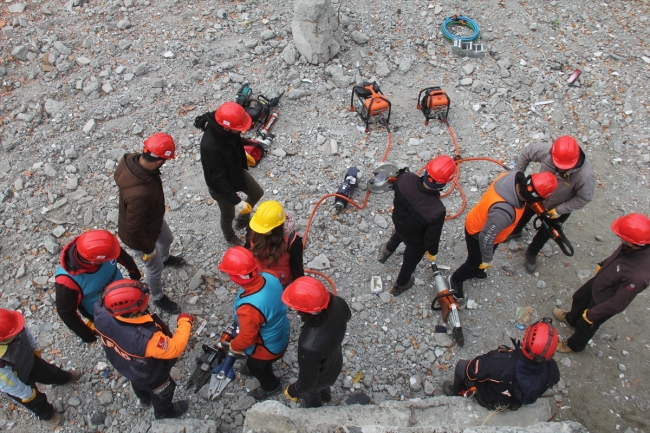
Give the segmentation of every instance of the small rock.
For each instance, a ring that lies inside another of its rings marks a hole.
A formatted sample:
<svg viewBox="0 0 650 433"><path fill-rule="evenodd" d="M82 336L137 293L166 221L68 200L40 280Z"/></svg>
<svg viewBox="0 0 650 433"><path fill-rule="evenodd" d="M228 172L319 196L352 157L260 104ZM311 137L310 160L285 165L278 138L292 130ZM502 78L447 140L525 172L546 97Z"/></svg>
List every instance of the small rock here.
<svg viewBox="0 0 650 433"><path fill-rule="evenodd" d="M71 406L79 406L81 403L80 399L76 397L73 396L68 399L68 404Z"/></svg>
<svg viewBox="0 0 650 433"><path fill-rule="evenodd" d="M412 391L419 391L421 388L421 381L419 377L416 375L414 375L410 377L409 382L410 387Z"/></svg>
<svg viewBox="0 0 650 433"><path fill-rule="evenodd" d="M55 41L53 44L54 48L62 54L64 55L68 55L72 54L72 50L60 41Z"/></svg>
<svg viewBox="0 0 650 433"><path fill-rule="evenodd" d="M560 362L567 367L571 367L571 363L572 364L570 359L565 357Z"/></svg>
<svg viewBox="0 0 650 433"><path fill-rule="evenodd" d="M475 309L479 306L478 305L474 300L470 299L469 299L466 304L466 308L469 309Z"/></svg>
<svg viewBox="0 0 650 433"><path fill-rule="evenodd" d="M391 294L387 291L385 291L379 294L379 298L381 299L382 303L387 304L391 302L391 298L392 298Z"/></svg>
<svg viewBox="0 0 650 433"><path fill-rule="evenodd" d="M66 230L63 226L59 225L53 230L53 234L56 238L60 238L66 231Z"/></svg>
<svg viewBox="0 0 650 433"><path fill-rule="evenodd" d="M598 235L596 235L595 238L595 240L599 242L603 242L603 240L602 236Z"/></svg>
<svg viewBox="0 0 650 433"><path fill-rule="evenodd" d="M45 249L51 254L54 255L58 255L60 248L60 246L53 238L48 236L45 241L44 244Z"/></svg>
<svg viewBox="0 0 650 433"><path fill-rule="evenodd" d="M78 65L84 67L82 66L87 66L92 61L86 57L81 56L81 57L76 58L76 60L75 60Z"/></svg>
<svg viewBox="0 0 650 433"><path fill-rule="evenodd" d="M130 28L132 25L129 20L125 19L126 20L119 21L117 25L117 28L121 30L124 30Z"/></svg>
<svg viewBox="0 0 650 433"><path fill-rule="evenodd" d="M279 148L276 148L271 151L271 153L272 155L277 156L281 158L285 157L287 154L283 149Z"/></svg>
<svg viewBox="0 0 650 433"><path fill-rule="evenodd" d="M462 86L469 86L472 84L473 80L471 77L467 77L460 80L459 84Z"/></svg>
<svg viewBox="0 0 650 433"><path fill-rule="evenodd" d="M82 130L84 134L89 135L94 131L96 124L94 119L91 119L87 121Z"/></svg>
<svg viewBox="0 0 650 433"><path fill-rule="evenodd" d="M101 412L94 411L91 416L90 421L92 425L99 426L104 424L106 417L104 414L100 413Z"/></svg>
<svg viewBox="0 0 650 433"><path fill-rule="evenodd" d="M538 280L536 284L536 287L542 289L546 288L547 284L542 280Z"/></svg>
<svg viewBox="0 0 650 433"><path fill-rule="evenodd" d="M26 274L26 270L24 262L23 264L22 262L16 273L14 278L17 279L21 278L22 277Z"/></svg>
<svg viewBox="0 0 650 433"><path fill-rule="evenodd" d="M194 274L189 284L188 290L192 291L198 289L203 282L203 278L204 274L203 270L200 270Z"/></svg>
<svg viewBox="0 0 650 433"><path fill-rule="evenodd" d="M474 65L469 63L462 66L462 68L463 72L467 75L471 75L473 73L474 69Z"/></svg>
<svg viewBox="0 0 650 433"><path fill-rule="evenodd" d="M12 13L23 13L25 9L26 5L23 3L15 3L17 4L12 4L7 7L9 12Z"/></svg>
<svg viewBox="0 0 650 433"><path fill-rule="evenodd" d="M352 32L350 36L353 41L358 44L362 45L366 43L370 40L370 37L356 30Z"/></svg>
<svg viewBox="0 0 650 433"><path fill-rule="evenodd" d="M379 214L375 216L374 220L374 224L383 229L389 228L388 227L389 225L385 217Z"/></svg>
<svg viewBox="0 0 650 433"><path fill-rule="evenodd" d="M623 372L626 372L627 369L625 365L621 363L618 364L618 369Z"/></svg>
<svg viewBox="0 0 650 433"><path fill-rule="evenodd" d="M113 401L113 396L111 391L109 390L105 390L102 392L97 397L99 402L103 405L107 405L112 403Z"/></svg>
<svg viewBox="0 0 650 433"><path fill-rule="evenodd" d="M311 269L320 270L329 269L331 265L330 264L329 260L325 254L320 254L307 264L307 267Z"/></svg>
<svg viewBox="0 0 650 433"><path fill-rule="evenodd" d="M453 341L447 334L441 333L434 333L433 335L435 340L434 344L437 346L445 347L449 347L453 345Z"/></svg>
<svg viewBox="0 0 650 433"><path fill-rule="evenodd" d="M12 50L11 55L15 57L17 59L21 61L26 61L27 59L27 55L29 51L26 45L19 45Z"/></svg>
<svg viewBox="0 0 650 433"><path fill-rule="evenodd" d="M361 311L365 308L363 304L359 302L354 302L351 304L351 308L356 311Z"/></svg>
<svg viewBox="0 0 650 433"><path fill-rule="evenodd" d="M426 395L433 395L435 388L432 383L427 380L424 384L424 391Z"/></svg>

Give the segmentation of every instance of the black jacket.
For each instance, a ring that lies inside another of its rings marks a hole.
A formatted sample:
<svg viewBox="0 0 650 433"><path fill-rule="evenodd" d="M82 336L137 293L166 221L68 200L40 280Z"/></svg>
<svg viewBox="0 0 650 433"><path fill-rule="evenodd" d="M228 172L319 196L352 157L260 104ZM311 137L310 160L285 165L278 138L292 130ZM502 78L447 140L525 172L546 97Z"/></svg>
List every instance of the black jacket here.
<svg viewBox="0 0 650 433"><path fill-rule="evenodd" d="M242 201L236 192L248 190L243 171L248 169L245 150L239 133L226 132L216 121L213 112L201 115L204 132L200 145L201 159L206 183L208 188L219 194L225 195L226 200L235 205Z"/></svg>
<svg viewBox="0 0 650 433"><path fill-rule="evenodd" d="M423 245L430 254L436 256L446 213L446 209L439 197L439 191L425 188L420 178L414 173L406 172L398 176L394 186L395 196L392 217L396 230L405 242L418 245Z"/></svg>
<svg viewBox="0 0 650 433"><path fill-rule="evenodd" d="M351 317L351 312L346 302L340 297L331 295L329 304L326 310L315 316L304 315L306 321L302 329L298 342L299 377L297 382L290 386L289 395L296 396L309 391L316 391L333 385L341 371L343 363L341 344L345 335L347 324Z"/></svg>
<svg viewBox="0 0 650 433"><path fill-rule="evenodd" d="M477 390L477 403L491 410L501 407L505 407L515 411L523 404L532 404L551 387L559 381L560 375L556 362L552 359L543 363L539 363L529 359L522 353L519 343L515 343L515 349L511 349L505 346L474 358L468 364L466 370L466 378L473 382Z"/></svg>

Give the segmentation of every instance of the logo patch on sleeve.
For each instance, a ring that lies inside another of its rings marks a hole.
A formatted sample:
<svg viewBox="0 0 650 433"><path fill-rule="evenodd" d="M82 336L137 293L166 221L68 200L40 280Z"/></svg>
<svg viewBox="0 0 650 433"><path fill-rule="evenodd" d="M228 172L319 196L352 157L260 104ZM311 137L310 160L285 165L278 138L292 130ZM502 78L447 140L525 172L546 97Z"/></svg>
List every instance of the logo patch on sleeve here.
<svg viewBox="0 0 650 433"><path fill-rule="evenodd" d="M163 350L167 350L168 346L167 338L165 336L161 336L157 345L158 348Z"/></svg>

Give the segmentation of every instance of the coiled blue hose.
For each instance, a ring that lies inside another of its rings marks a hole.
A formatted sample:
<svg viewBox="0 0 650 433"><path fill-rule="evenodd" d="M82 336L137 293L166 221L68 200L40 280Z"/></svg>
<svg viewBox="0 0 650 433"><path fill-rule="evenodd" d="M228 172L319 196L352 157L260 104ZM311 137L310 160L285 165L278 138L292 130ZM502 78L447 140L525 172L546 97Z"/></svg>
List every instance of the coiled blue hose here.
<svg viewBox="0 0 650 433"><path fill-rule="evenodd" d="M476 40L479 36L480 32L480 27L475 21L468 17L464 16L454 15L456 16L449 17L445 19L442 25L442 32L445 38L451 41L458 39L463 42L467 42ZM464 37L460 37L453 34L448 30L449 27L455 25L460 25L468 27L473 30L473 34L469 36Z"/></svg>

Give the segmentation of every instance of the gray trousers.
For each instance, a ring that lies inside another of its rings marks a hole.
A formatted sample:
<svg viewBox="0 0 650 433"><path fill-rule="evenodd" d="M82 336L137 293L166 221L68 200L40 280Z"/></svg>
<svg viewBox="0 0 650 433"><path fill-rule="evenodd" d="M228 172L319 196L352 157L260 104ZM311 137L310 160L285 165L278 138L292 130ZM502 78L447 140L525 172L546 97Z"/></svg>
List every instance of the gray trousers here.
<svg viewBox="0 0 650 433"><path fill-rule="evenodd" d="M152 259L148 261L142 261L145 269L145 280L150 290L152 300L160 300L164 295L161 275L164 267L163 262L169 258L170 247L174 239L171 230L165 220L163 219L160 236L157 238L155 246L156 256ZM140 258L143 256L144 252L133 249L134 254Z"/></svg>
<svg viewBox="0 0 650 433"><path fill-rule="evenodd" d="M224 236L227 240L235 234L232 224L235 217L235 205L226 200L225 196L209 188L209 192L211 196L218 204L220 211L220 226ZM244 175L247 186L247 190L243 191L247 196L246 202L248 202L253 208L265 192L248 171L244 170Z"/></svg>

